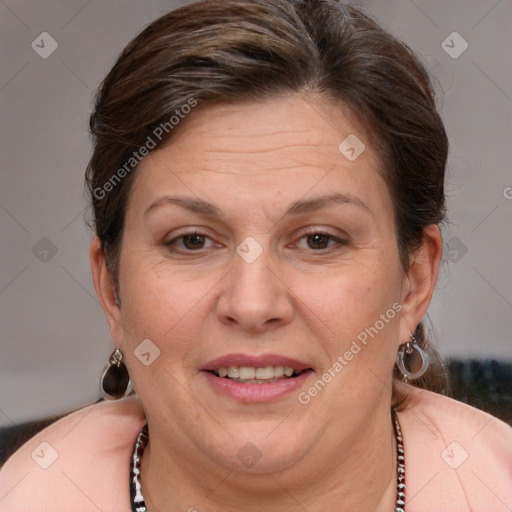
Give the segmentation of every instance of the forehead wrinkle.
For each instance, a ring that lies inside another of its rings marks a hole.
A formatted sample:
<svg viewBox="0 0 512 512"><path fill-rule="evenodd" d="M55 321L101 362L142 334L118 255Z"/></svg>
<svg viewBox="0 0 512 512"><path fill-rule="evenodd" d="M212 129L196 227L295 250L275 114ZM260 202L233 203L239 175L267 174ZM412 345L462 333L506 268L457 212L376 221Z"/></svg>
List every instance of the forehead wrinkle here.
<svg viewBox="0 0 512 512"><path fill-rule="evenodd" d="M232 170L215 167L210 168L206 167L201 168L185 169L173 169L173 173L187 175L187 174L208 173L222 175L235 175L253 173L253 170L245 170L241 168ZM306 171L309 169L317 169L324 171L326 167L319 165L310 165L306 166L302 165L292 165L284 167L275 167L266 169L258 168L256 173L254 173L254 177L276 173L280 171L290 171L298 169Z"/></svg>
<svg viewBox="0 0 512 512"><path fill-rule="evenodd" d="M240 172L253 172L258 175L265 170L273 172L278 171L309 169L324 170L332 166L334 160L341 157L336 147L328 145L321 146L309 145L319 150L313 153L309 151L299 151L306 146L294 144L278 150L272 149L257 151L213 149L207 149L192 156L179 156L174 158L170 170L180 174L205 171L222 174L236 174ZM278 155L285 152L289 153L284 158L277 160Z"/></svg>
<svg viewBox="0 0 512 512"><path fill-rule="evenodd" d="M320 150L322 148L332 148L336 146L332 145L326 144L321 145L313 143L309 144L291 144L281 145L277 147L272 147L259 150L249 150L241 148L239 150L235 149L223 148L219 148L207 149L205 152L206 154L211 153L232 154L255 155L270 153L275 152L273 153L300 148L298 149L312 148Z"/></svg>

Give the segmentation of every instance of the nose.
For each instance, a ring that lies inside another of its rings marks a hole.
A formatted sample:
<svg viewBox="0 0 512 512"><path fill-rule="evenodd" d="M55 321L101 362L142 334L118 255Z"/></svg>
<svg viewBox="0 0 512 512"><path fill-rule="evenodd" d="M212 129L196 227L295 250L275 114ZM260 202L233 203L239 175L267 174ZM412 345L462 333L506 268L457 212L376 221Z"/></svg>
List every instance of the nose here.
<svg viewBox="0 0 512 512"><path fill-rule="evenodd" d="M237 255L234 256L234 266L224 282L224 287L217 301L217 316L222 323L233 326L245 331L262 332L272 330L285 325L292 320L294 308L288 288L275 269L270 268L269 261L264 252L257 260L249 263Z"/></svg>

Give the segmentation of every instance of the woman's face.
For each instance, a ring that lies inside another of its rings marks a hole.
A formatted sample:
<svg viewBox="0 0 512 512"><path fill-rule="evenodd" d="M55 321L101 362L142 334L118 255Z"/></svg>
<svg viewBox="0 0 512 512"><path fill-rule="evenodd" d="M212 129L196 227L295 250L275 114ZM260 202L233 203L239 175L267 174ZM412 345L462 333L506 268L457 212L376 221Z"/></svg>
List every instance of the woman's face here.
<svg viewBox="0 0 512 512"><path fill-rule="evenodd" d="M379 161L370 141L348 114L313 97L295 96L258 103L197 108L182 124L169 145L147 155L138 168L128 202L120 263L120 306L118 322L110 322L115 342L123 351L134 387L146 412L154 444L168 442L191 457L206 458L238 471L278 471L314 454L339 452L379 414L390 410L392 369L399 343L407 341L409 329L416 327L402 303L410 286L400 266L390 192L378 171ZM302 372L299 376L281 376L286 366ZM356 145L354 134L366 148Z"/></svg>

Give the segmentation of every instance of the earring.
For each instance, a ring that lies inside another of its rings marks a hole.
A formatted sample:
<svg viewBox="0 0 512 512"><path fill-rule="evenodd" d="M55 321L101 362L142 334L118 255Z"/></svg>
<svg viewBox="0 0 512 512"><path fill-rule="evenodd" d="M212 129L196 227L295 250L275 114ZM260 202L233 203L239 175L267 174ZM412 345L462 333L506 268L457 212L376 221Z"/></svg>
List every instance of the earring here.
<svg viewBox="0 0 512 512"><path fill-rule="evenodd" d="M410 340L406 343L401 345L397 355L396 363L401 373L402 373L404 382L419 378L424 375L428 368L430 361L428 354L419 346L416 339L410 331ZM410 369L405 366L406 359Z"/></svg>
<svg viewBox="0 0 512 512"><path fill-rule="evenodd" d="M117 400L126 396L131 392L132 388L128 371L122 360L124 356L119 348L116 348L111 355L109 359L109 363L103 370L100 381L100 387L103 397L109 400Z"/></svg>

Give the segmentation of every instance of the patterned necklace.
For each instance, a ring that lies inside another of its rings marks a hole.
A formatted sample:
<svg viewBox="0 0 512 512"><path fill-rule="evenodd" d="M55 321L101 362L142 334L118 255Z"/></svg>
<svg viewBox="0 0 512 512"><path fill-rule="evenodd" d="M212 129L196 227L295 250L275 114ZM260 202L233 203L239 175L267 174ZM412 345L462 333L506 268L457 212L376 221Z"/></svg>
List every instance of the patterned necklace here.
<svg viewBox="0 0 512 512"><path fill-rule="evenodd" d="M132 456L130 478L130 494L131 508L132 512L147 512L144 498L141 491L140 478L140 464L143 453L148 441L148 427L147 422L140 431L137 438ZM401 430L396 411L392 409L393 426L397 447L397 491L395 503L395 512L405 512L405 455Z"/></svg>

